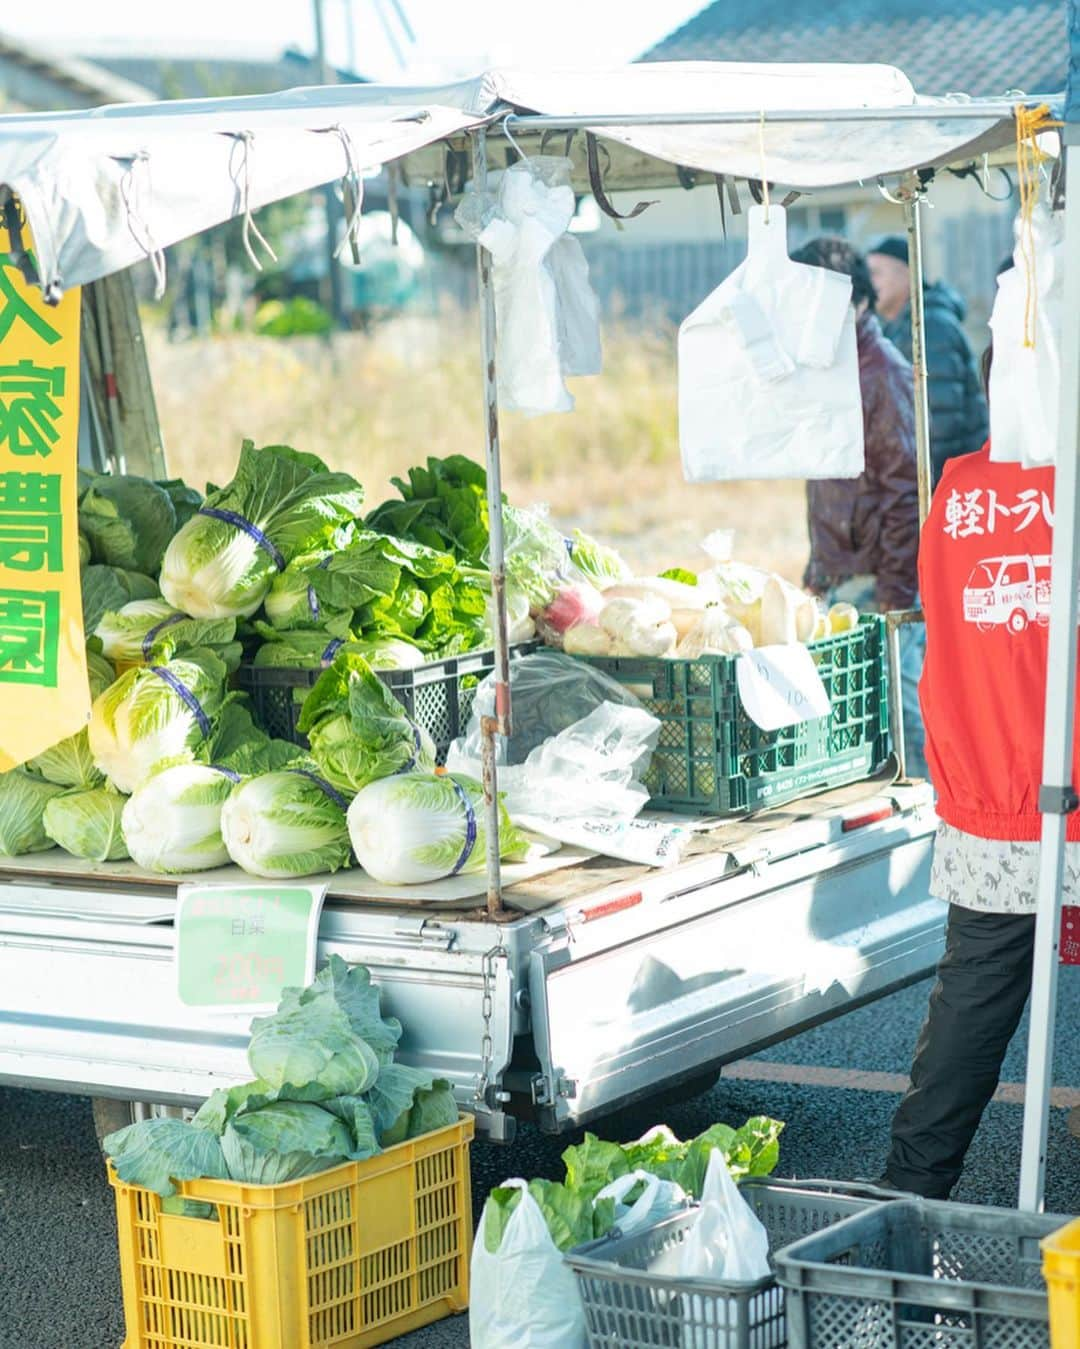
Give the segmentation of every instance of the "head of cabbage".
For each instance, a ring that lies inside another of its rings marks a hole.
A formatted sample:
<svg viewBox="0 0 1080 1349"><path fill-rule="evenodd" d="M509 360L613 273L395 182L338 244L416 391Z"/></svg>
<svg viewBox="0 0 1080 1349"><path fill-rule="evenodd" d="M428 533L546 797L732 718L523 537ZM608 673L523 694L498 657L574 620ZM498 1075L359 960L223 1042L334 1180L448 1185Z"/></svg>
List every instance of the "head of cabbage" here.
<svg viewBox="0 0 1080 1349"><path fill-rule="evenodd" d="M15 768L0 775L0 856L11 857L29 853L46 851L54 847L54 842L45 831L43 815L49 801L63 793L64 789L20 768Z"/></svg>
<svg viewBox="0 0 1080 1349"><path fill-rule="evenodd" d="M246 780L233 790L221 811L222 836L231 859L250 874L274 880L336 871L348 863L350 852L348 830L345 821L345 804L335 791L311 773L294 769L263 774Z"/></svg>
<svg viewBox="0 0 1080 1349"><path fill-rule="evenodd" d="M412 669L425 663L425 654L411 642L393 637L351 638L344 641L334 638L324 629L309 629L277 632L256 621L255 628L265 639L256 651L253 660L254 666L262 668L317 669L329 667L338 651L344 650L360 654L374 670Z"/></svg>
<svg viewBox="0 0 1080 1349"><path fill-rule="evenodd" d="M419 773L381 779L363 788L349 807L347 819L352 847L359 865L375 880L385 884L417 884L483 869L487 844L482 785L463 775L435 775ZM500 852L503 860L525 856L526 844L500 801Z"/></svg>
<svg viewBox="0 0 1080 1349"><path fill-rule="evenodd" d="M196 748L212 734L212 722L225 700L226 665L211 651L199 648L158 666L130 668L93 702L89 727L89 742L96 766L120 791L132 792L162 766L194 759Z"/></svg>
<svg viewBox="0 0 1080 1349"><path fill-rule="evenodd" d="M311 752L324 778L338 790L350 796L372 781L395 774L413 771L434 771L436 747L427 732L413 723L382 681L358 652L341 650L308 693L300 713L298 729L308 736Z"/></svg>
<svg viewBox="0 0 1080 1349"><path fill-rule="evenodd" d="M231 1179L252 1184L278 1184L322 1171L348 1160L353 1150L353 1137L344 1121L316 1104L291 1101L277 1101L254 1110L236 1115L226 1126L221 1136L221 1148Z"/></svg>
<svg viewBox="0 0 1080 1349"><path fill-rule="evenodd" d="M276 572L283 570L290 560L327 542L339 527L357 516L363 504L363 490L350 475L330 473L319 460L281 445L257 450L252 441L244 441L233 481L210 494L202 507L173 538L163 558L160 580L162 593L177 609L199 618L248 617L264 602Z"/></svg>
<svg viewBox="0 0 1080 1349"><path fill-rule="evenodd" d="M106 612L94 631L107 658L120 664L137 664L163 661L182 651L200 647L212 650L224 660L230 670L239 666L241 652L239 644L235 642L236 619L201 620L190 618L159 597L130 601L117 610Z"/></svg>
<svg viewBox="0 0 1080 1349"><path fill-rule="evenodd" d="M59 742L30 761L27 767L47 781L64 787L88 788L100 785L104 775L96 768L90 747L87 726L79 731ZM94 650L87 650L87 668L91 700L95 699L113 683L116 677L112 665Z"/></svg>
<svg viewBox="0 0 1080 1349"><path fill-rule="evenodd" d="M156 872L171 873L193 872L228 865L229 856L221 834L221 812L235 782L228 773L206 765L191 763L169 767L151 777L131 795L123 807L122 827L129 854L139 866Z"/></svg>
<svg viewBox="0 0 1080 1349"><path fill-rule="evenodd" d="M176 530L175 508L168 492L150 480L130 475L98 476L82 497L79 504L79 527L90 543L92 557L95 562L147 574L156 573L167 545Z"/></svg>
<svg viewBox="0 0 1080 1349"><path fill-rule="evenodd" d="M126 798L106 786L86 790L68 792L52 798L45 807L43 822L44 830L52 840L71 855L99 862L126 860L129 856L120 824Z"/></svg>

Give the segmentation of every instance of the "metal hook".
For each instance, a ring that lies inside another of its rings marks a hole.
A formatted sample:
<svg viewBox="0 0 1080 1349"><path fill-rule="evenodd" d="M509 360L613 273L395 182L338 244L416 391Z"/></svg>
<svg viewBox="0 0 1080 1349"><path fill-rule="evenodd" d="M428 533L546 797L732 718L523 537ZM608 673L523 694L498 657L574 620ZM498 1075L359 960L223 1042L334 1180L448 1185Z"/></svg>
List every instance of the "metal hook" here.
<svg viewBox="0 0 1080 1349"><path fill-rule="evenodd" d="M895 195L890 192L885 183L884 179L879 177L877 181L878 190L884 199L894 205L903 206L907 203L904 197Z"/></svg>
<svg viewBox="0 0 1080 1349"><path fill-rule="evenodd" d="M514 113L507 113L503 120L502 127L503 132L511 147L518 156L521 161L527 163L529 158L524 152L519 144L514 138L510 130L510 122L514 117Z"/></svg>

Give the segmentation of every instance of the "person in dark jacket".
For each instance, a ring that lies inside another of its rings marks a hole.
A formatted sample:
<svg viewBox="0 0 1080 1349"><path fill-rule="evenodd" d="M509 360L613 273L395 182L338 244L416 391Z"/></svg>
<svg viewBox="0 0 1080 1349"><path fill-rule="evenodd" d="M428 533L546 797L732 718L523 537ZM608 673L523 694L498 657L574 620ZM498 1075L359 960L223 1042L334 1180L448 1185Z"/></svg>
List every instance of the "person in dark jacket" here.
<svg viewBox="0 0 1080 1349"><path fill-rule="evenodd" d="M988 412L973 352L962 325L967 310L963 301L953 289L940 282L924 287L924 301L933 484L937 484L946 460L979 450L988 436ZM907 241L901 236L886 236L869 251L867 261L877 297L876 307L886 337L894 343L910 363L912 356L910 281Z"/></svg>
<svg viewBox="0 0 1080 1349"><path fill-rule="evenodd" d="M834 236L814 239L792 254L793 261L836 271L851 277L864 422L865 468L860 478L812 481L807 484L810 557L804 578L805 586L830 604L847 600L862 612L908 609L917 604L918 503L912 374L910 365L884 336L875 311L876 297L866 260L850 243ZM922 625L908 624L901 630L901 664L906 764L910 776L927 776L917 689L923 661L924 637Z"/></svg>

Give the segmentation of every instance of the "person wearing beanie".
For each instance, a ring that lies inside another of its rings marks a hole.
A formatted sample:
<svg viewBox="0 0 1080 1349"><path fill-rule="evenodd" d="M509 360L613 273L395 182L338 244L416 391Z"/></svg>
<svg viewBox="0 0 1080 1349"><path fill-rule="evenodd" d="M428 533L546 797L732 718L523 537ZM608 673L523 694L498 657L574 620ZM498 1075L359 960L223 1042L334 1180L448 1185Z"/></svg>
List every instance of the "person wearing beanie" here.
<svg viewBox="0 0 1080 1349"><path fill-rule="evenodd" d="M979 450L988 436L988 414L974 355L962 325L966 311L964 302L952 288L940 282L924 287L924 300L933 482L936 487L947 459ZM866 255L877 298L877 310L885 334L910 362L912 349L908 247L905 237L892 235L879 240Z"/></svg>

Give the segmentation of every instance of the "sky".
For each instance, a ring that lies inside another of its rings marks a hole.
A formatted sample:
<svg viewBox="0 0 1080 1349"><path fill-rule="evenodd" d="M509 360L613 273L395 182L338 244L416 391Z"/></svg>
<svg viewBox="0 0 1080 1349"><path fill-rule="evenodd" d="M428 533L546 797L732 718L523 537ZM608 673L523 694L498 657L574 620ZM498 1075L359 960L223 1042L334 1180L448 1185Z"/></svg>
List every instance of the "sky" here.
<svg viewBox="0 0 1080 1349"><path fill-rule="evenodd" d="M323 0L328 60L347 66L352 47L358 72L385 81L407 79L420 81L467 74L491 65L560 67L610 65L626 63L706 6L706 0L545 0L539 5L502 0ZM67 0L39 0L0 15L0 33L90 57L104 52L166 55L272 56L288 46L314 50L314 28L312 0ZM403 9L416 41L410 44L395 14L395 3ZM384 18L400 50L400 60L384 28Z"/></svg>

